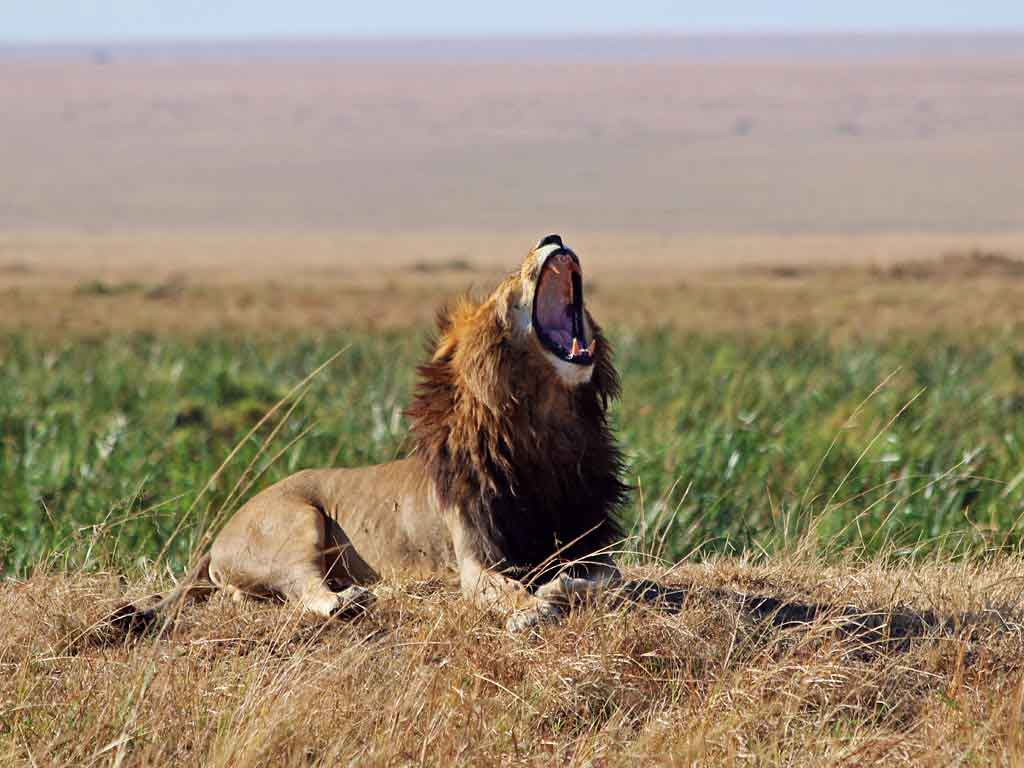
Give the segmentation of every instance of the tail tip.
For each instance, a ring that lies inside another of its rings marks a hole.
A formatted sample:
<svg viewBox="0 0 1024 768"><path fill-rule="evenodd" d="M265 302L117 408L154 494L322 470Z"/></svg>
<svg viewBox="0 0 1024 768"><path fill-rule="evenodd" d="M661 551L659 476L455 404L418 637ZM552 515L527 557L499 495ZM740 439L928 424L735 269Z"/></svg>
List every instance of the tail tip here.
<svg viewBox="0 0 1024 768"><path fill-rule="evenodd" d="M141 608L132 603L125 603L114 610L107 618L106 623L126 635L137 635L142 634L150 630L156 622L157 614L155 610Z"/></svg>

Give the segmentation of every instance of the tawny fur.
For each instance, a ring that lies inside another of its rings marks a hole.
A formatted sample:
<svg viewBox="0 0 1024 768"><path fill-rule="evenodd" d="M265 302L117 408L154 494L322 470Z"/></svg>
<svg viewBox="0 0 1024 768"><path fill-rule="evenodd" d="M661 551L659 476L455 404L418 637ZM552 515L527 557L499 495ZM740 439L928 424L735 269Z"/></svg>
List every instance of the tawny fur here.
<svg viewBox="0 0 1024 768"><path fill-rule="evenodd" d="M475 553L486 565L530 579L557 550L560 560L584 559L622 537L612 513L624 497L619 454L606 421L606 404L618 395L619 382L610 362L610 348L592 319L590 325L598 350L590 382L570 388L552 375L551 366L533 337L526 342L538 348L526 352L507 341L508 329L498 308L503 290L482 305L466 302L440 317L440 339L432 360L419 368L419 383L410 412L417 456L424 464L443 505L456 511Z"/></svg>
<svg viewBox="0 0 1024 768"><path fill-rule="evenodd" d="M515 630L560 616L574 596L587 596L619 576L606 549L621 537L615 513L628 491L621 481L621 458L605 416L609 402L620 393L609 346L589 312L584 318L587 337L598 341L591 366L580 366L560 360L542 346L529 322L542 264L554 247L537 248L528 255L520 271L505 279L485 301L462 300L439 316L439 334L431 359L419 368L419 381L409 415L415 447L408 459L357 469L304 470L266 489L247 502L220 531L207 555L177 589L149 611L128 606L115 619L130 626L145 626L176 611L185 601L206 596L216 586L236 596L280 596L323 616L365 607L373 596L364 588L389 575L458 572L465 596L483 606L510 614L509 626Z"/></svg>

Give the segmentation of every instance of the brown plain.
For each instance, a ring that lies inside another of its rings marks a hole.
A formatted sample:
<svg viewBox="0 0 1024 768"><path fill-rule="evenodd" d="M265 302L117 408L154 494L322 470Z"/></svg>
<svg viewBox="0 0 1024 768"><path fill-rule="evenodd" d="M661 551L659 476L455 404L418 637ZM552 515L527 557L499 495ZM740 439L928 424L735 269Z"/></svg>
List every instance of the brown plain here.
<svg viewBox="0 0 1024 768"><path fill-rule="evenodd" d="M139 329L181 332L407 326L428 323L437 303L466 288L487 286L547 231L561 231L581 254L593 304L610 327L668 324L697 329L805 326L858 330L1016 324L1024 306L1020 280L985 256L1014 260L1024 255L1024 44L1012 36L964 55L868 53L809 56L766 55L754 42L744 56L688 56L639 41L621 56L564 40L546 48L394 49L271 48L11 52L0 57L0 299L0 329L59 333L101 333ZM947 258L961 265L923 274L912 265Z"/></svg>

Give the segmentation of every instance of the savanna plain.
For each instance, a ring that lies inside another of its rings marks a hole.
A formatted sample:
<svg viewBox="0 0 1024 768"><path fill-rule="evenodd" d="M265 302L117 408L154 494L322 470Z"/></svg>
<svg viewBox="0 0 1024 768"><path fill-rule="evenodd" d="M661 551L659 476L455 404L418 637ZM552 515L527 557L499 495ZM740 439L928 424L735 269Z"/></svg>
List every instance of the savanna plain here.
<svg viewBox="0 0 1024 768"><path fill-rule="evenodd" d="M973 232L845 226L802 234L771 231L680 232L652 220L634 231L619 220L563 232L582 259L588 306L609 333L624 391L612 414L633 495L621 514L628 534L619 556L629 575L671 587L670 601L575 609L565 623L520 636L458 598L455 581L402 581L380 588L376 608L361 618L318 623L280 604L221 599L187 608L163 633L125 639L102 622L122 602L166 591L225 519L250 493L300 468L383 462L409 451L404 414L437 307L464 291L485 291L544 232L418 224L382 232L368 215L355 223L209 229L179 206L179 223L162 229L142 215L163 191L151 184L139 196L134 226L113 230L39 220L35 197L9 207L0 239L0 566L0 760L7 765L871 765L1024 765L1024 235L997 189L990 210L1008 210ZM852 158L890 113L868 107L808 146L834 158ZM726 120L728 148L774 157L791 145L782 134L751 144L764 121L756 92L748 111ZM119 98L94 97L64 115L79 138L91 112L126 103L137 86L135 71L110 76ZM912 109L930 140L980 147L984 138L927 123L945 104L935 95ZM965 77L1011 89L1003 61L973 65ZM189 123L193 103L184 97L146 115ZM38 200L95 207L103 202L37 187ZM541 101L584 75L553 75ZM899 65L910 80L916 94L927 67ZM57 65L14 62L46 78ZM526 136L527 141L558 155L550 137ZM792 63L814 89L820 72ZM706 122L727 101L707 96ZM233 78L230 65L213 62L216 77ZM141 64L170 79L172 65ZM305 132L316 111L294 118ZM911 138L882 135L889 149Z"/></svg>

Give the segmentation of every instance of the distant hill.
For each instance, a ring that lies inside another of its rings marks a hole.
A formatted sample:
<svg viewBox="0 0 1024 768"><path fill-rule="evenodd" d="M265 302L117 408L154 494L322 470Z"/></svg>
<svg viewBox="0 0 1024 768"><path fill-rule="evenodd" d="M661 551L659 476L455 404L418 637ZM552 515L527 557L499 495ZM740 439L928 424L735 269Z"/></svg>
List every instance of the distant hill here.
<svg viewBox="0 0 1024 768"><path fill-rule="evenodd" d="M521 40L268 42L255 44L8 46L0 59L0 169L0 229L22 229L493 230L544 227L656 232L1024 232L1024 173L1024 34L971 36L751 36Z"/></svg>

